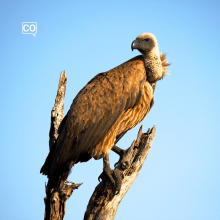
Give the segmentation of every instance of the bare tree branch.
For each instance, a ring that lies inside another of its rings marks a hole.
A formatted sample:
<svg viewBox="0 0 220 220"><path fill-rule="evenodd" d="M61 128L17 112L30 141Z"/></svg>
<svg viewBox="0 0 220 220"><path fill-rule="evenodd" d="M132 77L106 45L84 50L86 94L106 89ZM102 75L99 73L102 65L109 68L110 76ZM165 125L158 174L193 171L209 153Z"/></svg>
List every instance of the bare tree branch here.
<svg viewBox="0 0 220 220"><path fill-rule="evenodd" d="M64 70L62 73L61 71L60 79L58 87L57 95L56 97L54 106L51 112L51 125L49 135L50 139L49 142L49 146L50 150L51 150L55 142L58 137L58 129L60 124L63 119L64 111L64 102L66 87L67 82L67 78Z"/></svg>

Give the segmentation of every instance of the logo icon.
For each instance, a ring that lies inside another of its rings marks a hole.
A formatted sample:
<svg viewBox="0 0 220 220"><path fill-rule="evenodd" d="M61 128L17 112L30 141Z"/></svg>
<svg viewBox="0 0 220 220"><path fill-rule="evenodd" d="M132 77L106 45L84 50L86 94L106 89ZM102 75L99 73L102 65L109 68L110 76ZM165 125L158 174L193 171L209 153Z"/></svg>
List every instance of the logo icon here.
<svg viewBox="0 0 220 220"><path fill-rule="evenodd" d="M37 31L37 22L22 22L22 34L31 34L36 37Z"/></svg>

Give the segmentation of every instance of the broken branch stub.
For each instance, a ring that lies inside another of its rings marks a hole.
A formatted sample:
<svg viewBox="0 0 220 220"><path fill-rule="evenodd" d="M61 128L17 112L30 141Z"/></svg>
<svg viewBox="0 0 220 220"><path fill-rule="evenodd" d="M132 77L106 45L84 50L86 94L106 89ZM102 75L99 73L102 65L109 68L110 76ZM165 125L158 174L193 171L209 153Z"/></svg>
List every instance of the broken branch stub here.
<svg viewBox="0 0 220 220"><path fill-rule="evenodd" d="M67 78L64 70L63 72L61 72L58 88L57 95L56 97L54 106L51 112L51 123L49 135L49 149L51 150L55 142L59 135L58 133L58 129L60 124L63 119L64 111L64 101L66 88Z"/></svg>

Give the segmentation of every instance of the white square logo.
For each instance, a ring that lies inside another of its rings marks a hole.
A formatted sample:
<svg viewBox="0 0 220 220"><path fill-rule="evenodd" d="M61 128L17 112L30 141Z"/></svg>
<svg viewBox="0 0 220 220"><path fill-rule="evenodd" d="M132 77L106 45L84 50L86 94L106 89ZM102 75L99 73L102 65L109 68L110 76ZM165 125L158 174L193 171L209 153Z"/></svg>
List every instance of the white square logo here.
<svg viewBox="0 0 220 220"><path fill-rule="evenodd" d="M22 34L31 34L36 37L37 31L37 22L22 22Z"/></svg>

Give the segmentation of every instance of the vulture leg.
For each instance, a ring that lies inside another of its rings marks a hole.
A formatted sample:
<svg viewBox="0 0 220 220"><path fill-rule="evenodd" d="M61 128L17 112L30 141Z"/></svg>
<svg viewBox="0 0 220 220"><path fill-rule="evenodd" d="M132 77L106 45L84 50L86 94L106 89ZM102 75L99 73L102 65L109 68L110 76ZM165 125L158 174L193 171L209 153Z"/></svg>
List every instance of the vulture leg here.
<svg viewBox="0 0 220 220"><path fill-rule="evenodd" d="M112 175L113 175L113 172L110 167L109 159L109 155L106 155L103 159L103 172L101 174L98 178L99 182L101 178L102 180L105 174L110 180L113 185L115 184L115 183L114 179Z"/></svg>
<svg viewBox="0 0 220 220"><path fill-rule="evenodd" d="M113 171L110 167L109 159L109 155L106 155L103 159L103 171L99 177L98 176L98 180L103 179L104 176L107 176L111 183L113 191L114 194L118 194L119 192L120 191L122 178L119 172L117 171Z"/></svg>
<svg viewBox="0 0 220 220"><path fill-rule="evenodd" d="M127 151L120 148L115 145L114 145L111 150L118 154L120 156L119 161L114 164L115 168L118 164L120 160L121 161L126 152Z"/></svg>
<svg viewBox="0 0 220 220"><path fill-rule="evenodd" d="M124 150L120 148L115 145L114 145L111 150L112 150L116 153L121 156L124 152Z"/></svg>

